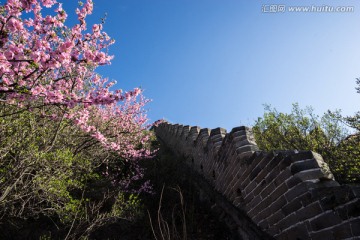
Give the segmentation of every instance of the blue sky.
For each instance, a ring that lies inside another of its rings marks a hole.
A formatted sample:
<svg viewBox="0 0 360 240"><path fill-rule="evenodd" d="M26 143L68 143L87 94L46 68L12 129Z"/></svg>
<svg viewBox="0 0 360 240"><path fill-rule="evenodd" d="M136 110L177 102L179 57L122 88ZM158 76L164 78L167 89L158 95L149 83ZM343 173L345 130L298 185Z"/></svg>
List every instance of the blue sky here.
<svg viewBox="0 0 360 240"><path fill-rule="evenodd" d="M140 86L145 90L145 95L153 100L147 107L151 121L164 118L172 122L212 128L221 126L230 129L236 126L253 124L255 119L263 115L263 104L269 104L281 111L290 112L292 103L298 102L302 108L311 104L319 115L328 109L342 109L344 114L352 114L360 109L360 95L355 92L355 79L360 76L360 2L347 0L338 1L304 0L287 0L283 1L267 0L94 0L95 5L94 12L89 19L90 23L97 23L107 12L107 19L103 29L117 41L109 50L115 57L110 66L99 68L98 72L104 76L118 81L117 87L127 90ZM288 12L290 6L354 6L354 11L350 13L328 12ZM261 10L275 4L285 5L286 11L282 13L265 13ZM77 1L69 0L64 3L64 7L70 16Z"/></svg>

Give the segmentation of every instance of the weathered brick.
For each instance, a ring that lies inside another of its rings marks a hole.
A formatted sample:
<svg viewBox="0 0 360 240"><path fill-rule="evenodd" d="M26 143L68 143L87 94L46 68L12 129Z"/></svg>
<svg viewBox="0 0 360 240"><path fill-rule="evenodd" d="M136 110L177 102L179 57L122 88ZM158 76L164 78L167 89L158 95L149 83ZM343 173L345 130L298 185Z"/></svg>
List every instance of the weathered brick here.
<svg viewBox="0 0 360 240"><path fill-rule="evenodd" d="M262 198L264 198L270 195L270 193L274 191L276 186L272 183L270 183L269 185L268 183L268 187L267 185L260 194Z"/></svg>
<svg viewBox="0 0 360 240"><path fill-rule="evenodd" d="M280 229L281 230L283 230L297 223L298 221L298 220L295 213L293 213L289 215L284 218L276 224Z"/></svg>
<svg viewBox="0 0 360 240"><path fill-rule="evenodd" d="M261 210L263 211L260 211L257 215L252 218L253 222L257 224L258 225L260 224L258 223L266 219L267 215L266 210Z"/></svg>
<svg viewBox="0 0 360 240"><path fill-rule="evenodd" d="M299 152L292 155L291 154L291 158L292 162L295 162L308 159L312 159L314 157L313 152L309 151L299 151Z"/></svg>
<svg viewBox="0 0 360 240"><path fill-rule="evenodd" d="M263 191L266 186L266 182L264 179L263 181L259 183L253 191L254 195L258 195L262 192L260 191Z"/></svg>
<svg viewBox="0 0 360 240"><path fill-rule="evenodd" d="M251 172L249 176L249 177L251 181L255 179L255 178L260 172L262 168L259 166L258 166L254 168L252 172L251 170Z"/></svg>
<svg viewBox="0 0 360 240"><path fill-rule="evenodd" d="M314 168L316 169L311 169L297 173L294 175L303 181L312 180L322 179L326 179L330 180L334 178L333 177L332 173L328 173L324 172L319 168Z"/></svg>
<svg viewBox="0 0 360 240"><path fill-rule="evenodd" d="M275 212L281 209L283 205L284 206L287 202L285 196L280 196L277 200L272 203L269 208L271 212Z"/></svg>
<svg viewBox="0 0 360 240"><path fill-rule="evenodd" d="M311 193L312 192L305 192L305 193L301 195L298 197L297 198L300 203L301 201L301 203L304 207L314 202L315 201L317 200L315 199L314 199Z"/></svg>
<svg viewBox="0 0 360 240"><path fill-rule="evenodd" d="M350 221L350 223L353 236L359 236L360 238L360 217L353 219Z"/></svg>
<svg viewBox="0 0 360 240"><path fill-rule="evenodd" d="M291 164L292 163L291 156L286 156L286 157L282 159L279 163L279 168L282 170L288 168Z"/></svg>
<svg viewBox="0 0 360 240"><path fill-rule="evenodd" d="M268 174L265 178L266 183L270 183L275 181L275 180L278 176L280 172L280 169L277 166L273 167L274 168L268 170ZM274 183L276 186L278 185Z"/></svg>
<svg viewBox="0 0 360 240"><path fill-rule="evenodd" d="M298 209L302 208L302 205L300 201L299 202L297 198L296 198L284 206L282 208L283 213L286 215L288 215L292 213L297 211Z"/></svg>
<svg viewBox="0 0 360 240"><path fill-rule="evenodd" d="M320 206L319 202L315 202L311 204L298 210L296 213L299 220L302 221L306 219L309 219L318 215L324 212L323 211Z"/></svg>
<svg viewBox="0 0 360 240"><path fill-rule="evenodd" d="M265 230L269 228L269 225L266 219L264 219L258 223L258 226L263 230Z"/></svg>
<svg viewBox="0 0 360 240"><path fill-rule="evenodd" d="M249 207L251 209L258 205L262 200L260 196L259 195L255 197L249 202L247 204ZM247 200L244 201L247 202Z"/></svg>
<svg viewBox="0 0 360 240"><path fill-rule="evenodd" d="M280 233L280 229L276 226L270 226L266 231L270 236L274 236Z"/></svg>
<svg viewBox="0 0 360 240"><path fill-rule="evenodd" d="M272 226L280 221L285 217L284 213L280 210L279 210L276 212L271 214L267 219L270 226Z"/></svg>
<svg viewBox="0 0 360 240"><path fill-rule="evenodd" d="M303 182L299 184L290 189L289 191L285 193L285 198L286 196L287 201L290 201L289 202L303 194L309 190L309 183L305 182Z"/></svg>
<svg viewBox="0 0 360 240"><path fill-rule="evenodd" d="M310 234L311 240L335 240L335 238L334 237L331 229L326 229L322 231L312 232Z"/></svg>
<svg viewBox="0 0 360 240"><path fill-rule="evenodd" d="M255 197L253 193L251 193L247 195L245 197L245 194L244 190L243 192L242 190L242 196L244 196L244 200L245 204L247 204L251 202L252 202ZM259 199L260 202L261 199ZM260 196L258 197L260 198Z"/></svg>
<svg viewBox="0 0 360 240"><path fill-rule="evenodd" d="M346 220L352 217L355 217L360 216L360 199L356 199L354 200L349 202L343 205L336 207L336 213L344 220Z"/></svg>
<svg viewBox="0 0 360 240"><path fill-rule="evenodd" d="M302 171L315 168L319 168L317 161L314 159L306 159L308 160L303 160L293 163L290 167L292 174L295 174Z"/></svg>
<svg viewBox="0 0 360 240"><path fill-rule="evenodd" d="M302 182L300 178L293 176L289 178L285 181L289 189L290 189L299 184Z"/></svg>
<svg viewBox="0 0 360 240"><path fill-rule="evenodd" d="M291 177L292 177L291 171L288 169L284 169L286 170L281 171L275 179L274 182L275 185L278 186L286 182L286 180L287 180Z"/></svg>
<svg viewBox="0 0 360 240"><path fill-rule="evenodd" d="M278 186L270 195L270 196L273 202L274 201L277 199L286 192L288 191L288 188L285 182L284 183Z"/></svg>
<svg viewBox="0 0 360 240"><path fill-rule="evenodd" d="M330 212L326 212L320 215L314 219L310 221L312 231L318 231L323 229L326 228L337 225L337 224L341 223L342 219L332 211L328 211Z"/></svg>
<svg viewBox="0 0 360 240"><path fill-rule="evenodd" d="M338 206L348 202L355 198L350 188L346 186L340 186L338 187L333 187L323 188L316 190L313 191L314 197L320 199L321 207L325 210L333 209Z"/></svg>
<svg viewBox="0 0 360 240"><path fill-rule="evenodd" d="M310 236L307 228L305 224L303 223L298 223L286 230L284 231L287 233L287 237L289 240L293 239L300 240L306 240L310 238Z"/></svg>
<svg viewBox="0 0 360 240"><path fill-rule="evenodd" d="M337 240L349 238L353 236L351 231L351 227L349 222L347 222L333 228L333 234L335 239Z"/></svg>
<svg viewBox="0 0 360 240"><path fill-rule="evenodd" d="M255 184L257 183L253 181L251 182L250 183L244 190L245 191L245 195L247 195L254 190L257 184Z"/></svg>

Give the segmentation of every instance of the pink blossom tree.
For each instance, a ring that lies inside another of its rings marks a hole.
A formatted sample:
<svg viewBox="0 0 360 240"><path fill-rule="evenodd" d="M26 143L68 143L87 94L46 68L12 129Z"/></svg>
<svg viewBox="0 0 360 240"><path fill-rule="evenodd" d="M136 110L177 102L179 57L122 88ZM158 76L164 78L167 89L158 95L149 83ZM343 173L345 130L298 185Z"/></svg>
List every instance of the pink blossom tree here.
<svg viewBox="0 0 360 240"><path fill-rule="evenodd" d="M142 142L146 141L146 137L142 133L145 128L146 117L141 109L148 100L141 96L142 91L136 87L133 91L125 92L119 89L111 92L110 87L116 83L101 78L94 70L99 66L109 64L112 57L108 53L108 47L115 42L102 29L102 24L94 24L89 30L85 20L88 15L92 13L93 7L93 0L87 0L80 9L75 9L79 23L71 28L65 25L67 14L56 0L8 0L1 10L0 21L0 93L2 97L1 101L27 109L43 106L56 105L66 112L64 117L71 119L83 130L98 140L108 149L116 151L128 158L149 156L149 151L135 150L134 139ZM42 16L42 7L49 8L56 8L54 16L48 15ZM101 126L111 118L112 125L101 132ZM53 119L62 117L53 115ZM122 102L122 106L117 106Z"/></svg>
<svg viewBox="0 0 360 240"><path fill-rule="evenodd" d="M51 216L55 214L68 229L67 239L71 235L75 238L87 235L97 227L114 220L123 211L127 203L122 200L124 192L131 193L149 190L149 183L137 184L136 189L132 184L143 177L143 170L139 167L138 160L151 157L149 125L144 107L148 101L142 94L142 89L136 88L131 91L111 90L115 82L111 82L96 73L96 67L109 64L112 57L108 53L108 47L115 42L103 30L102 24L86 25L86 18L93 10L93 0L88 0L76 10L78 21L72 28L65 25L67 14L56 0L8 0L0 9L0 207L0 220L7 218L35 218L40 215ZM101 212L110 202L114 203L110 212ZM43 15L42 8L47 8L46 14L54 10L52 15ZM99 193L104 195L101 199L97 197ZM93 197L92 191L98 193Z"/></svg>

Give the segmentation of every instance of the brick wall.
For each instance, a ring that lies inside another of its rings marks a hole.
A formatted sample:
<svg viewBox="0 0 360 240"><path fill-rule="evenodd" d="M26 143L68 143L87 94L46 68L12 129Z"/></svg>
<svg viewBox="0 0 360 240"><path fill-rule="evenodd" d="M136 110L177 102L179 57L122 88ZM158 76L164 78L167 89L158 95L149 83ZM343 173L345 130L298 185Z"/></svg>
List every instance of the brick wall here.
<svg viewBox="0 0 360 240"><path fill-rule="evenodd" d="M156 135L161 140L178 155L185 157L187 165L204 177L210 185L236 207L247 214L250 219L265 232L277 239L327 239L360 239L360 187L355 186L341 185L335 180L327 165L319 154L309 151L279 151L269 152L259 151L250 128L244 127L236 127L228 134L225 129L220 128L212 129L186 126L164 122L155 128Z"/></svg>

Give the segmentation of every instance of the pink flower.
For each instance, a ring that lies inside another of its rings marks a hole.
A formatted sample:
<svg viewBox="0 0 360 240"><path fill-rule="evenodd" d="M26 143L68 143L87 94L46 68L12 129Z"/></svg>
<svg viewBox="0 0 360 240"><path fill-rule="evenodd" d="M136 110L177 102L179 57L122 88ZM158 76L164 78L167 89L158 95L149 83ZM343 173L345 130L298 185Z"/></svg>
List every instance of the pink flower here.
<svg viewBox="0 0 360 240"><path fill-rule="evenodd" d="M23 23L17 19L15 18L11 18L8 23L7 25L9 30L14 32L18 31L22 31L23 29Z"/></svg>

